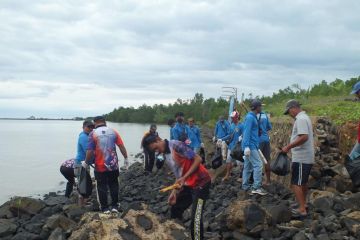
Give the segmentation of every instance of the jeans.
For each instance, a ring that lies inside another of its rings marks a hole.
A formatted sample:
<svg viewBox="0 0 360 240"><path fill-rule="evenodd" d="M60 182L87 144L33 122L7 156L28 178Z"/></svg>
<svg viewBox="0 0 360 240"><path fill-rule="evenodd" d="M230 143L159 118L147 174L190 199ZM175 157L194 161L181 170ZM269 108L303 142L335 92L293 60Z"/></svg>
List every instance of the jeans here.
<svg viewBox="0 0 360 240"><path fill-rule="evenodd" d="M360 155L360 144L357 142L353 148L350 154L350 159L353 160L359 157Z"/></svg>
<svg viewBox="0 0 360 240"><path fill-rule="evenodd" d="M250 156L249 157L245 156L244 162L243 175L243 183L242 187L244 190L248 190L252 188L254 190L261 188L262 184L262 172L263 164L260 158L260 156L258 150L251 150ZM252 171L253 173L254 182L252 186L251 186L250 182L250 178Z"/></svg>

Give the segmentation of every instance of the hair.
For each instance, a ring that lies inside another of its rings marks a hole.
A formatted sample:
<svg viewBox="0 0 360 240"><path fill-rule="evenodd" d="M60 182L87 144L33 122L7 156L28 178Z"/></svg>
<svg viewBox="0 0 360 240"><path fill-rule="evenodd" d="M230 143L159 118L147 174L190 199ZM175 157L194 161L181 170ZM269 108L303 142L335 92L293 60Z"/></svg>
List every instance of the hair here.
<svg viewBox="0 0 360 240"><path fill-rule="evenodd" d="M148 149L150 144L163 140L158 136L150 135L148 136L143 139L142 146L144 149Z"/></svg>
<svg viewBox="0 0 360 240"><path fill-rule="evenodd" d="M157 128L157 125L155 124L151 124L150 127L150 129L155 128Z"/></svg>
<svg viewBox="0 0 360 240"><path fill-rule="evenodd" d="M175 120L173 119L169 119L167 123L169 127L170 126L171 127L175 122Z"/></svg>

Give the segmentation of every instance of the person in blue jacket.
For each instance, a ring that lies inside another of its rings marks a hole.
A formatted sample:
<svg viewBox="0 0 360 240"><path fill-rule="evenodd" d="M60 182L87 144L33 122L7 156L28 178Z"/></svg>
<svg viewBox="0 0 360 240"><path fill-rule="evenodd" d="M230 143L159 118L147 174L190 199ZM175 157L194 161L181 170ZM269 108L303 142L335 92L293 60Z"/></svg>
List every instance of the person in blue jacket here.
<svg viewBox="0 0 360 240"><path fill-rule="evenodd" d="M214 134L213 140L214 144L216 141L217 149L221 149L222 155L224 162L227 158L227 144L225 140L222 138L224 138L230 134L230 125L228 121L223 118L225 117L221 116L220 115L219 120L216 124Z"/></svg>
<svg viewBox="0 0 360 240"><path fill-rule="evenodd" d="M260 150L263 154L267 161L267 164L265 165L266 183L266 184L270 184L270 182L271 168L270 170L271 153L270 138L268 132L272 130L272 126L268 116L265 112L261 111L261 112L257 114L257 116L259 127L259 148Z"/></svg>
<svg viewBox="0 0 360 240"><path fill-rule="evenodd" d="M184 119L184 113L180 112L179 112L175 114L176 122L176 123L174 127L173 128L172 132L174 140L178 140L179 141L184 142L188 145L190 144L189 135L189 126L186 125Z"/></svg>
<svg viewBox="0 0 360 240"><path fill-rule="evenodd" d="M174 133L173 135L175 124L175 120L173 119L169 119L168 121L168 125L170 128L170 140L174 140Z"/></svg>
<svg viewBox="0 0 360 240"><path fill-rule="evenodd" d="M251 110L246 116L244 124L244 129L242 143L242 149L244 149L244 158L243 179L242 188L247 191L250 190L252 194L267 195L266 191L262 187L262 174L263 164L259 154L259 128L257 119L256 115L261 112L262 108L262 103L258 100L253 100L251 103ZM250 184L250 178L253 171L253 175L254 181L252 187Z"/></svg>
<svg viewBox="0 0 360 240"><path fill-rule="evenodd" d="M231 157L231 153L235 147L237 143L242 141L243 127L244 129L243 123L239 122L240 118L239 112L235 111L231 113L231 118L232 122L230 128L230 133L228 136L224 137L224 141L228 141L229 142L228 146L228 150L226 162L226 174L224 178L223 177L223 181L225 181L230 177L231 171L233 167L233 161L237 161Z"/></svg>
<svg viewBox="0 0 360 240"><path fill-rule="evenodd" d="M189 118L188 120L189 132L190 148L192 148L193 149L195 153L199 154L201 146L202 147L204 147L204 145L202 142L201 138L200 131L199 127L195 125L195 122L193 118Z"/></svg>

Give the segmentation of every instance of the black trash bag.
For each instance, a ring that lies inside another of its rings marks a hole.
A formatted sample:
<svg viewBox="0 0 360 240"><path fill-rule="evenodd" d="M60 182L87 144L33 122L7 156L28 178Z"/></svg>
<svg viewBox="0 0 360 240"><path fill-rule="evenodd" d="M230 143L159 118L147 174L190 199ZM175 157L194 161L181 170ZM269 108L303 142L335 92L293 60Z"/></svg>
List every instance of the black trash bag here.
<svg viewBox="0 0 360 240"><path fill-rule="evenodd" d="M239 161L244 162L243 155L244 157L244 152L242 151L241 142L237 142L233 150L231 151L230 156L234 159Z"/></svg>
<svg viewBox="0 0 360 240"><path fill-rule="evenodd" d="M202 164L204 164L206 160L205 149L202 147L201 146L199 154L202 159Z"/></svg>
<svg viewBox="0 0 360 240"><path fill-rule="evenodd" d="M221 151L217 151L215 155L214 156L211 161L211 165L212 169L216 169L220 167L223 163L223 159L222 156Z"/></svg>
<svg viewBox="0 0 360 240"><path fill-rule="evenodd" d="M92 182L91 175L90 177L89 171L87 171L83 166L80 171L80 174L78 186L78 190L79 194L86 198L90 197L92 193L92 186L93 188Z"/></svg>
<svg viewBox="0 0 360 240"><path fill-rule="evenodd" d="M289 174L290 172L290 167L291 161L287 155L286 153L279 153L277 157L271 164L271 171L277 175L280 176L285 176Z"/></svg>
<svg viewBox="0 0 360 240"><path fill-rule="evenodd" d="M165 156L163 154L159 154L156 158L156 164L155 162L157 169L161 169L163 166L165 162Z"/></svg>
<svg viewBox="0 0 360 240"><path fill-rule="evenodd" d="M354 187L359 187L360 185L360 158L357 158L353 160L349 159L351 158L346 158L345 163L345 167L347 170L349 174L352 181Z"/></svg>

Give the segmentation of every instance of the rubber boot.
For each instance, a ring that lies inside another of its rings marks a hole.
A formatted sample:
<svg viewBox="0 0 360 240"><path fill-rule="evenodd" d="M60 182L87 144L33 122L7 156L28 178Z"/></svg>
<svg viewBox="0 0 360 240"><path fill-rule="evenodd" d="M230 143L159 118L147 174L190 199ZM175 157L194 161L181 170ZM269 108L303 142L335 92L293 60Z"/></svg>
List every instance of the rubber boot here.
<svg viewBox="0 0 360 240"><path fill-rule="evenodd" d="M69 198L73 190L73 184L69 182L67 182L66 187L65 193L65 197Z"/></svg>

